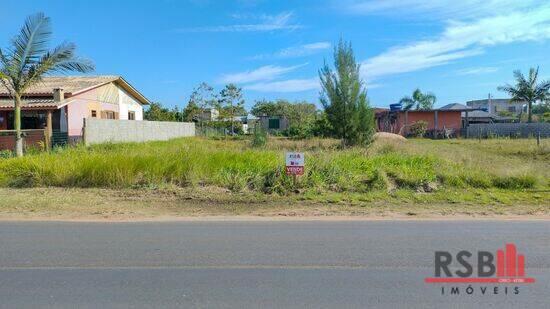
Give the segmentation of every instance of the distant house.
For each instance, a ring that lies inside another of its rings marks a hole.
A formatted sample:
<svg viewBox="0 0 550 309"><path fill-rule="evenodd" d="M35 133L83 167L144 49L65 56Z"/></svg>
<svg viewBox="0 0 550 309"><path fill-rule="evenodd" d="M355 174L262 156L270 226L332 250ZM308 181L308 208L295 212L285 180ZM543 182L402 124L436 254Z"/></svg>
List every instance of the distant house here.
<svg viewBox="0 0 550 309"><path fill-rule="evenodd" d="M206 108L208 109L203 109L201 113L197 116L198 120L203 121L215 121L219 119L220 114L218 110L214 108Z"/></svg>
<svg viewBox="0 0 550 309"><path fill-rule="evenodd" d="M489 97L488 99L474 100L466 102L466 106L477 109L481 109L491 114L496 115L500 113L510 113L513 115L520 115L523 111L526 102L513 102L509 99L494 99Z"/></svg>
<svg viewBox="0 0 550 309"><path fill-rule="evenodd" d="M494 123L511 123L517 121L517 117L502 116L495 114L493 114L483 110L476 110L468 113L468 116L464 111L462 114L463 122L467 122L469 124Z"/></svg>
<svg viewBox="0 0 550 309"><path fill-rule="evenodd" d="M68 76L64 77L45 77L27 91L22 99L22 129L43 129L48 128L49 134L58 133L67 135L70 139L75 140L81 138L83 129L83 119L92 118L134 120L143 120L143 106L150 103L147 98L120 76ZM0 85L0 130L14 130L14 103L7 89ZM4 141L4 148L10 148L6 141Z"/></svg>
<svg viewBox="0 0 550 309"><path fill-rule="evenodd" d="M263 128L268 131L283 131L288 129L289 127L289 122L287 118L283 116L258 116L258 121Z"/></svg>
<svg viewBox="0 0 550 309"><path fill-rule="evenodd" d="M378 131L394 133L406 136L410 133L410 126L419 121L426 121L428 133L433 136L449 133L458 137L463 126L462 117L462 112L472 110L462 104L454 103L442 107L438 109L422 110L410 110L406 111L402 110L376 109L375 112L376 123Z"/></svg>

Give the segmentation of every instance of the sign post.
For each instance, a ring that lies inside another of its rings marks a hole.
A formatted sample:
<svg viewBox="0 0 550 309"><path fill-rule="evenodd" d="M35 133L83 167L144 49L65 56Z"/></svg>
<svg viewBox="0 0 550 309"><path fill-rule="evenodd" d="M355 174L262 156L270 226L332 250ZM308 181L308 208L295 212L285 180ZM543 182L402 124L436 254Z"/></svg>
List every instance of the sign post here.
<svg viewBox="0 0 550 309"><path fill-rule="evenodd" d="M304 153L292 152L287 152L285 156L285 169L287 175L292 175L294 184L296 188L297 180L297 176L303 175L304 173L305 160Z"/></svg>
<svg viewBox="0 0 550 309"><path fill-rule="evenodd" d="M304 157L304 153L291 152L287 152L285 161L286 165L286 174L289 175L303 175L304 173L304 168L305 162Z"/></svg>

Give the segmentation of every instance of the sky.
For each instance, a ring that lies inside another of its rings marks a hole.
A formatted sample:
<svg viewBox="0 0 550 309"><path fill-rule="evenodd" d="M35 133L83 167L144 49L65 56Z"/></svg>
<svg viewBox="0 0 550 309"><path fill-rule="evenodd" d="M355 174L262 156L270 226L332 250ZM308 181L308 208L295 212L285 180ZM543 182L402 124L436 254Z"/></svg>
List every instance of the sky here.
<svg viewBox="0 0 550 309"><path fill-rule="evenodd" d="M151 100L170 106L185 107L193 88L204 80L219 91L226 83L234 83L243 88L247 109L260 99L306 100L319 105L319 83L318 72L325 62L332 66L334 46L342 39L352 43L356 59L361 65L361 76L367 88L370 105L384 108L417 89L433 92L437 97L437 106L487 97L489 93L496 98L507 97L496 87L513 81L512 72L517 69L527 72L530 67L540 66L542 78L550 79L550 2L526 0L300 0L293 1L243 0L158 0L154 1L0 0L0 47L5 48L20 28L27 16L37 12L44 12L53 22L53 46L63 41L76 42L78 55L91 59L96 65L95 75L121 75Z"/></svg>

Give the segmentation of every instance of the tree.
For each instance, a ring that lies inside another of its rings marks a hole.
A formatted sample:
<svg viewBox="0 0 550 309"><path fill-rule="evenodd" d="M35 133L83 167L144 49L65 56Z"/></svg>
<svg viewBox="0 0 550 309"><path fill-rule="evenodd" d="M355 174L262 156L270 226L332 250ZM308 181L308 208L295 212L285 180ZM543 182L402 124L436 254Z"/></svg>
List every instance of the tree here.
<svg viewBox="0 0 550 309"><path fill-rule="evenodd" d="M251 114L258 116L282 116L288 119L290 125L296 125L300 123L305 122L314 117L317 111L316 105L305 101L292 102L282 99L274 101L269 101L265 100L257 101L251 110Z"/></svg>
<svg viewBox="0 0 550 309"><path fill-rule="evenodd" d="M206 109L216 107L218 103L218 98L214 92L214 88L205 82L201 82L198 86L194 88L189 101L188 105L183 113L188 121L196 119L202 124L202 119L198 115Z"/></svg>
<svg viewBox="0 0 550 309"><path fill-rule="evenodd" d="M183 109L182 114L182 119L185 121L190 122L195 120L199 120L198 117L202 111L195 102L196 101L190 100L187 106Z"/></svg>
<svg viewBox="0 0 550 309"><path fill-rule="evenodd" d="M148 109L144 113L144 119L151 121L178 121L178 113L177 108L171 110L167 108L162 106L162 103L154 102L150 104Z"/></svg>
<svg viewBox="0 0 550 309"><path fill-rule="evenodd" d="M498 87L499 91L507 92L511 97L511 102L527 102L528 106L528 123L532 122L532 112L533 104L540 102L547 102L550 98L550 81L544 81L538 82L539 67L535 68L530 68L528 77L527 78L518 70L514 71L514 77L516 80L516 85L514 86L508 84Z"/></svg>
<svg viewBox="0 0 550 309"><path fill-rule="evenodd" d="M313 126L317 113L317 105L305 101L291 102L287 100L281 99L274 101L268 101L264 99L256 102L256 104L251 108L251 113L256 116L267 116L271 117L278 116L285 117L288 121L289 129L283 133L289 136L296 137L304 137L313 135Z"/></svg>
<svg viewBox="0 0 550 309"><path fill-rule="evenodd" d="M414 107L418 110L427 110L432 109L436 101L436 96L432 93L429 92L424 94L418 88L413 92L412 97L406 96L401 99L399 103L404 104L403 110L409 110Z"/></svg>
<svg viewBox="0 0 550 309"><path fill-rule="evenodd" d="M12 39L12 46L4 50L0 49L0 80L14 100L14 125L16 133L16 141L15 152L18 157L23 156L23 143L21 131L21 108L22 98L30 87L41 81L42 77L48 74L55 73L77 72L86 73L94 70L94 65L88 60L75 56L76 44L64 42L51 50L47 50L51 35L51 20L42 13L38 13L27 18L19 34Z"/></svg>
<svg viewBox="0 0 550 309"><path fill-rule="evenodd" d="M225 88L221 90L220 95L219 104L219 109L220 115L222 119L230 118L231 126L231 134L235 133L234 126L234 119L238 112L242 113L244 110L244 101L242 97L242 89L238 87L234 84L227 84Z"/></svg>
<svg viewBox="0 0 550 309"><path fill-rule="evenodd" d="M258 117L263 116L282 116L280 108L276 102L264 100L257 101L251 110L251 114Z"/></svg>
<svg viewBox="0 0 550 309"><path fill-rule="evenodd" d="M538 103L540 104L535 104L532 109L533 114L542 114L549 113L550 111L550 100L547 100L549 101Z"/></svg>
<svg viewBox="0 0 550 309"><path fill-rule="evenodd" d="M342 139L344 145L365 145L371 141L374 130L374 116L372 110L368 105L367 92L363 82L360 77L360 66L356 62L351 45L346 43L341 40L335 49L334 54L334 59L335 73L326 63L319 73L322 88L320 100L325 109L327 119L334 131L335 136Z"/></svg>

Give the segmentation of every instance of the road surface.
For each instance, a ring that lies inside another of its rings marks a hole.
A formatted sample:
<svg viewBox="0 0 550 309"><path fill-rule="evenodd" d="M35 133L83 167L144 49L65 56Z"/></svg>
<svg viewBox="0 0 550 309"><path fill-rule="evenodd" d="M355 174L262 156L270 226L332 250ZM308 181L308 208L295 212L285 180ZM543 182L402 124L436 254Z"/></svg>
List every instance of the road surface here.
<svg viewBox="0 0 550 309"><path fill-rule="evenodd" d="M404 221L288 222L217 222L117 223L0 222L0 308L282 308L437 308L448 307L543 308L550 304L550 222L434 221ZM488 285L491 294L481 295L480 284L473 285L474 293L470 295L465 292L467 284L459 284L460 295L441 294L442 284L425 284L424 278L434 275L434 251L485 250L495 252L509 242L515 242L519 253L525 254L527 275L536 279L536 284L519 285L520 291L518 295L504 293L504 285L499 285L499 295L492 294L495 284Z"/></svg>

